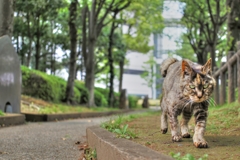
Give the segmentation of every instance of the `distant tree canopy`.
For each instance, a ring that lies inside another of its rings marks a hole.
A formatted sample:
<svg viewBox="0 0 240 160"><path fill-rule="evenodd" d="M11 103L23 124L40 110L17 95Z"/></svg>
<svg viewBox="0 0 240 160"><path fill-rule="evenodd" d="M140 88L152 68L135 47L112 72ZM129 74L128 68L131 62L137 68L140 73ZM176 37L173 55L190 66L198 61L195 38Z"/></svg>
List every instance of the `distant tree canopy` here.
<svg viewBox="0 0 240 160"><path fill-rule="evenodd" d="M20 57L22 65L55 75L59 71L63 69L67 70L69 74L68 81L66 88L66 102L71 103L74 98L74 81L80 72L80 80L85 81L85 85L88 90L89 95L88 102L88 107L95 106L94 97L94 90L95 80L102 80L106 82L106 87L110 89L109 96L109 106L113 105L113 84L116 77L119 79L119 90L121 90L122 78L123 70L125 62L125 54L128 49L140 51L146 53L153 47L148 45L150 33L161 33L163 26L163 19L161 15L163 1L155 0L27 0L15 0L13 42L16 47L16 51Z"/></svg>
<svg viewBox="0 0 240 160"><path fill-rule="evenodd" d="M226 38L227 30L226 24L228 9L227 11L226 1L218 0L180 0L183 4L184 2L185 6L183 9L184 13L180 23L187 29L186 33L182 35L183 41L182 39L183 44L188 43L191 47L194 55L196 55L198 63L203 64L206 62L208 58L213 58L212 69L216 64L215 59L221 60L222 56L226 54L227 42ZM183 48L181 49L183 52L185 47L190 47L187 45L182 45Z"/></svg>

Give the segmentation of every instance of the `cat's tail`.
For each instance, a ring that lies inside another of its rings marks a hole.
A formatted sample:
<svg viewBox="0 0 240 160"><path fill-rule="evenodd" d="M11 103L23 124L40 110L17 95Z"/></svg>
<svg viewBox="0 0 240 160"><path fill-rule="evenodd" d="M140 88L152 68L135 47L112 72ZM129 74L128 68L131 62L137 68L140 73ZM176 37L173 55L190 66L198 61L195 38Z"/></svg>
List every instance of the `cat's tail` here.
<svg viewBox="0 0 240 160"><path fill-rule="evenodd" d="M168 68L169 68L169 66L178 61L176 58L169 58L165 60L161 63L160 72L161 70L161 75L164 77L166 77Z"/></svg>

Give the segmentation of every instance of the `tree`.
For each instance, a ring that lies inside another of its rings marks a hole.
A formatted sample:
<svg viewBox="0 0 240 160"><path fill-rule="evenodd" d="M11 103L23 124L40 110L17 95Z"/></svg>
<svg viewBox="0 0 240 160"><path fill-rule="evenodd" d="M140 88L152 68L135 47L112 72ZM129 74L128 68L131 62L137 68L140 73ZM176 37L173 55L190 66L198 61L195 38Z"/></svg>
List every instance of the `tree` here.
<svg viewBox="0 0 240 160"><path fill-rule="evenodd" d="M14 33L13 31L14 42L16 42L17 53L20 55L22 64L37 69L44 71L50 66L51 61L55 63L54 57L55 53L54 48L56 49L59 41L56 37L60 34L63 34L65 30L61 28L63 23L62 21L67 21L67 17L61 18L62 12L65 12L64 8L69 4L65 1L47 0L27 0L29 1L22 0L18 0L15 4L15 8L16 16L14 20ZM59 32L59 28L62 30ZM64 38L67 39L67 37Z"/></svg>
<svg viewBox="0 0 240 160"><path fill-rule="evenodd" d="M0 0L0 36L7 35L10 37L12 37L13 27L13 16L14 18L13 11L13 6L14 0Z"/></svg>
<svg viewBox="0 0 240 160"><path fill-rule="evenodd" d="M228 30L228 50L231 51L232 51L236 50L235 43L240 40L240 12L239 8L240 0L227 0L227 4L228 16L227 20Z"/></svg>
<svg viewBox="0 0 240 160"><path fill-rule="evenodd" d="M225 2L218 0L198 0L200 1L192 0L180 0L185 3L184 14L182 21L187 28L187 32L186 36L194 51L197 56L199 64L205 64L206 60L210 51L210 57L213 59L212 64L212 68L217 65L215 61L216 55L216 49L218 44L222 43L221 37L224 35L224 23L226 20L226 11Z"/></svg>
<svg viewBox="0 0 240 160"><path fill-rule="evenodd" d="M149 60L143 63L147 65L143 66L142 66L144 70L144 71L141 75L141 76L146 82L146 84L144 84L151 88L152 94L152 99L154 95L154 88L153 84L155 84L155 79L159 79L160 78L159 73L158 75L155 71L156 65L157 64L155 60L153 55L150 55L149 58Z"/></svg>
<svg viewBox="0 0 240 160"><path fill-rule="evenodd" d="M82 49L83 47L83 52L84 62L86 70L85 85L89 91L89 98L88 105L89 107L94 106L95 106L94 101L94 93L95 75L94 77L95 71L95 48L97 40L102 30L102 28L111 22L111 19L105 22L106 18L111 11L115 8L128 2L125 0L103 0L95 1L97 0L92 0L91 3L91 9L89 9L89 7L86 1L85 1L84 5L84 9L85 13L83 13L83 17L86 19L83 19L83 29L87 29L88 31L88 36L86 31L83 32L83 41L85 41L83 44ZM88 25L86 24L88 19Z"/></svg>
<svg viewBox="0 0 240 160"><path fill-rule="evenodd" d="M69 74L67 83L66 94L66 102L69 103L73 103L74 91L74 83L76 68L77 45L77 31L76 26L77 12L78 0L72 0L69 9L69 24L70 42L70 48L71 52L70 55L69 70Z"/></svg>
<svg viewBox="0 0 240 160"><path fill-rule="evenodd" d="M122 17L126 22L125 21L124 27L126 28L127 25L127 31L124 32L124 39L128 50L133 50L138 51L142 53L146 53L152 49L153 47L149 45L149 40L150 35L154 33L155 34L161 33L164 26L163 23L163 18L161 14L161 12L163 9L163 1L159 0L133 0L130 6L123 12Z"/></svg>
<svg viewBox="0 0 240 160"><path fill-rule="evenodd" d="M114 81L114 60L112 51L114 43L116 43L113 38L114 34L114 32L117 28L119 25L119 21L117 21L117 16L122 10L126 8L130 5L130 1L127 1L127 3L123 3L123 5L118 5L114 8L112 10L113 14L112 18L112 22L109 37L108 54L109 71L110 77L110 83L108 99L108 104L109 106L113 106L114 96L114 87L113 89ZM120 22L122 22L121 20Z"/></svg>

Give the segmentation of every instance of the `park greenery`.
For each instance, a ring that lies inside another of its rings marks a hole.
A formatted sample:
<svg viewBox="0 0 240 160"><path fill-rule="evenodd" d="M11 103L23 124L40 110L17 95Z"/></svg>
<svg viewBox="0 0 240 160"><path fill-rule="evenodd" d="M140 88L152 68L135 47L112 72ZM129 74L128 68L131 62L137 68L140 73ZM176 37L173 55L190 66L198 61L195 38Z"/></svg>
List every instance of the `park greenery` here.
<svg viewBox="0 0 240 160"><path fill-rule="evenodd" d="M126 51L131 50L140 52L144 54L150 54L154 50L153 46L149 46L150 35L161 35L164 28L164 20L161 13L164 9L164 0L27 0L9 0L0 2L9 11L3 18L4 25L0 26L2 29L0 35L6 34L12 37L13 43L20 58L23 71L23 82L24 88L23 93L29 95L38 97L48 101L59 102L65 102L72 105L85 103L88 107L100 106L118 107L118 100L122 87L124 68L127 62L126 57ZM240 13L238 10L238 0L175 0L181 3L183 17L179 20L172 19L172 24L180 26L186 30L178 41L179 49L174 52L184 58L191 59L203 65L209 57L213 59L212 68L219 66L222 58L227 55L229 51L236 51L236 43L239 39ZM153 67L156 63L151 56L148 62L146 59L146 64L151 65L145 71L142 76L146 81L147 85L153 87L153 77L157 77L153 71ZM61 70L66 70L68 75L66 84L63 79L55 77ZM106 84L105 89L95 88L95 82L100 82ZM114 92L114 87L117 80L119 82L118 92ZM48 77L44 73L51 74ZM35 74L28 75L34 71ZM34 75L41 75L41 78ZM129 99L137 99L132 97Z"/></svg>
<svg viewBox="0 0 240 160"><path fill-rule="evenodd" d="M179 160L194 160L219 159L223 158L236 159L239 157L238 150L236 147L236 137L239 137L240 109L239 103L235 102L229 104L221 105L217 105L211 104L209 108L209 115L205 135L207 140L209 141L210 149L204 150L195 149L192 143L192 138L188 139L184 139L182 143L172 143L171 138L167 137L170 135L161 134L161 132L159 129L159 118L160 112L153 111L133 115L119 116L101 124L102 127L115 134L116 137L129 139L135 142L150 148L164 154L171 155L174 159ZM193 116L189 122L190 134L194 134L194 128L195 124ZM228 145L225 145L227 141ZM213 148L214 152L211 152Z"/></svg>
<svg viewBox="0 0 240 160"><path fill-rule="evenodd" d="M62 101L71 104L84 102L90 107L102 105L106 105L112 107L116 106L115 99L117 94L113 91L114 79L119 79L119 94L121 90L126 51L130 49L146 53L153 48L148 45L150 33L160 33L163 27L161 12L163 2L156 0L58 0L33 0L26 1L20 0L15 2L14 15L14 29L12 35L13 41L17 52L25 69L30 68L56 76L59 70L66 69L69 74L67 83L63 85L63 80L53 77L49 77L49 85L43 86L50 91L39 91L38 97L46 100L55 101ZM106 83L106 90L104 94L99 93L95 87L95 80ZM39 81L42 81L48 77L42 75L43 79ZM30 85L28 80L24 85ZM54 79L58 82L56 83L50 79ZM123 33L123 27L127 28ZM40 84L34 84L38 88ZM105 98L100 98L102 94ZM85 96L85 99L81 98Z"/></svg>

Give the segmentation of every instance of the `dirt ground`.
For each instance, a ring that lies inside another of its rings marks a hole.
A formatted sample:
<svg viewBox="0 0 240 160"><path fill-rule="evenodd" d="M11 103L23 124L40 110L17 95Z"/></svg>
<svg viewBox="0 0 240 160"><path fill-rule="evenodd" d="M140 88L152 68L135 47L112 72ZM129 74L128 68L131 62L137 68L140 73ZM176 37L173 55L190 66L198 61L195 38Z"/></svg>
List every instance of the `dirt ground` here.
<svg viewBox="0 0 240 160"><path fill-rule="evenodd" d="M172 142L171 139L170 130L168 130L167 134L161 134L160 129L160 111L159 114L151 116L139 118L132 121L128 122L129 128L133 130L137 134L138 138L131 140L146 146L152 149L167 155L170 155L171 152L176 153L180 152L182 156L188 153L192 155L197 159L201 157L205 154L207 154L209 160L227 160L225 159L231 160L235 160L240 159L240 128L238 123L233 125L231 125L227 128L222 127L218 127L217 122L216 124L210 123L211 120L218 121L214 116L210 117L208 122L209 126L209 132L207 127L205 134L205 138L208 142L209 148L201 149L197 148L193 145L192 138L184 138L181 142ZM191 137L192 137L193 133L194 123L191 119L190 125ZM228 116L233 116L232 114Z"/></svg>

